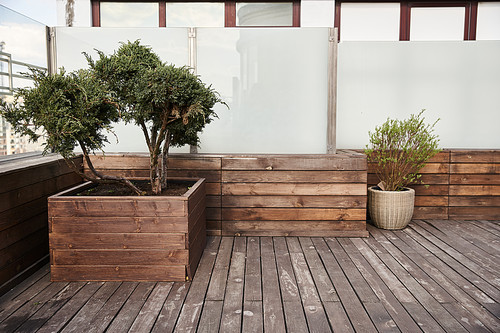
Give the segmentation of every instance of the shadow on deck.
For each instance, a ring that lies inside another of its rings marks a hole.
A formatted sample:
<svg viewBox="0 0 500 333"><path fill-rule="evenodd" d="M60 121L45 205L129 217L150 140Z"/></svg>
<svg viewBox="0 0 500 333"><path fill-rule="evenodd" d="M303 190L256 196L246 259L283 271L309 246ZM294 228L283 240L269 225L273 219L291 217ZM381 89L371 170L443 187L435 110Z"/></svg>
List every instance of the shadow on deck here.
<svg viewBox="0 0 500 333"><path fill-rule="evenodd" d="M51 282L48 265L0 298L0 332L216 332L377 332L397 331L410 332L428 331L439 332L500 332L500 221L425 221L415 220L403 231L382 231L369 226L370 238L248 237L211 237L192 283L104 282Z"/></svg>

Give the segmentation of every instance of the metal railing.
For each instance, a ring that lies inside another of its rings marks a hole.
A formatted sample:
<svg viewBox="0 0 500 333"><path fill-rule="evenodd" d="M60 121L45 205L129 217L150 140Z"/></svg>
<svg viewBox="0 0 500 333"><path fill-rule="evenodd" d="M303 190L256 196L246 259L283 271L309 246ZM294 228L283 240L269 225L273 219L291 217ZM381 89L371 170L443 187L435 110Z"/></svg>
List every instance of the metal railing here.
<svg viewBox="0 0 500 333"><path fill-rule="evenodd" d="M12 54L0 51L0 75L1 79L0 90L0 95L12 95L17 88L18 87L14 87L14 78L20 79L24 79L29 80L26 76L13 72L13 65L22 66L26 67L26 69L31 68L35 68L43 70L47 70L47 68L23 62L14 60L12 60ZM7 71L3 71L3 63L7 63ZM8 85L5 85L3 79L5 76L7 77Z"/></svg>

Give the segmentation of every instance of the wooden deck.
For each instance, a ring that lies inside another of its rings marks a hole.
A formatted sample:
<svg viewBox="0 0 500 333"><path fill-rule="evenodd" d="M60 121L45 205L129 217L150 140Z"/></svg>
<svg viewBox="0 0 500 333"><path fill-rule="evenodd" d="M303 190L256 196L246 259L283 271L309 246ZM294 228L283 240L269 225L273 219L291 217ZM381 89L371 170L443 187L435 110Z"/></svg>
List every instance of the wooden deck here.
<svg viewBox="0 0 500 333"><path fill-rule="evenodd" d="M50 282L48 266L42 269L0 298L0 332L213 332L378 332L500 332L500 221L414 221L403 231L382 231L369 226L370 238L249 237L211 237L192 283L82 282Z"/></svg>

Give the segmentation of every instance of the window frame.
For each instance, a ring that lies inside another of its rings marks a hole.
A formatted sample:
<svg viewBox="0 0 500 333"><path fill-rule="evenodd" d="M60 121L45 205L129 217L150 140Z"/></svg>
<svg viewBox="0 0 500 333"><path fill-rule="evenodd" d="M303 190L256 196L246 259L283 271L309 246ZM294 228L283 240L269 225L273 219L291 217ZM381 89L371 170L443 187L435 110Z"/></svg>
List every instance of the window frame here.
<svg viewBox="0 0 500 333"><path fill-rule="evenodd" d="M465 7L464 40L476 40L477 18L477 13L478 1L446 1L444 0L433 2L427 0L417 1L394 1L388 0L384 1L354 0L335 0L335 8L334 25L338 30L339 41L341 34L340 28L341 22L341 4L344 3L362 2L371 3L400 3L400 24L399 41L410 41L410 27L411 9L417 7L437 8L442 7Z"/></svg>
<svg viewBox="0 0 500 333"><path fill-rule="evenodd" d="M228 1L204 0L187 0L165 1L143 1L142 2L159 3L159 27L166 27L166 6L167 2L224 2L224 27L236 27L236 3L240 1L232 0ZM91 0L91 19L92 27L101 27L100 10L100 6L101 2L140 2L136 0ZM293 8L292 26L272 26L275 27L300 27L300 10L301 0L274 0L270 1L260 0L244 0L240 2L292 2ZM259 27L267 27L265 26L252 26L252 28ZM243 26L237 28L247 28Z"/></svg>

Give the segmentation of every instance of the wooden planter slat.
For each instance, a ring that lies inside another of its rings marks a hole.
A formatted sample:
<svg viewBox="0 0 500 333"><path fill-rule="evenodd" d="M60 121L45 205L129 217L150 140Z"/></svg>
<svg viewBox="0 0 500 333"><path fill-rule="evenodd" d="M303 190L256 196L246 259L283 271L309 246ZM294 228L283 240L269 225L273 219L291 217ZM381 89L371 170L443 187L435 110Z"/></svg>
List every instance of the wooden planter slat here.
<svg viewBox="0 0 500 333"><path fill-rule="evenodd" d="M184 196L168 197L157 196L135 197L107 197L78 196L74 194L90 184L86 184L49 198L49 218L52 279L58 281L93 280L146 281L184 281L192 278L205 244L205 184L203 179L195 183ZM173 267L172 271L167 270Z"/></svg>

